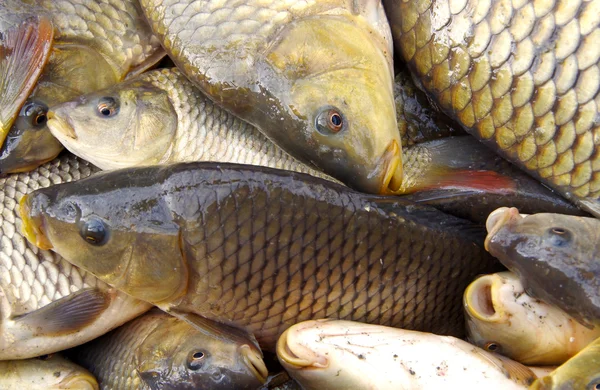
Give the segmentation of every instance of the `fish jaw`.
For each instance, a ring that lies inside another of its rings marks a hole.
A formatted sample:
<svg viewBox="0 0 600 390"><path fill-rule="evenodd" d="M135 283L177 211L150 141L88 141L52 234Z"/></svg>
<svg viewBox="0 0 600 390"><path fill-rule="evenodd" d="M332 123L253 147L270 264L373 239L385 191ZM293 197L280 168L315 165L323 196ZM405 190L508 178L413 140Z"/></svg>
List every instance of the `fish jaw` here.
<svg viewBox="0 0 600 390"><path fill-rule="evenodd" d="M302 330L310 327L310 324L317 321L307 321L307 322L290 327L279 337L276 348L277 354L280 361L284 367L294 369L317 368L324 368L328 367L329 363L327 359L306 347L298 340L298 335Z"/></svg>
<svg viewBox="0 0 600 390"><path fill-rule="evenodd" d="M27 240L41 249L48 250L53 248L53 246L43 231L43 217L41 211L44 203L47 203L47 197L43 196L40 200L30 195L24 195L19 204L19 213L23 221L22 231Z"/></svg>
<svg viewBox="0 0 600 390"><path fill-rule="evenodd" d="M240 347L240 351L244 363L250 371L261 383L265 383L267 379L268 375L268 370L259 352L258 352L253 348L248 345L244 345Z"/></svg>
<svg viewBox="0 0 600 390"><path fill-rule="evenodd" d="M52 387L52 389L69 389L92 390L98 390L99 388L98 383L96 379L92 374L88 373L76 373L67 377L59 383L56 387Z"/></svg>
<svg viewBox="0 0 600 390"><path fill-rule="evenodd" d="M68 138L72 140L77 140L77 135L74 127L70 121L68 116L64 116L57 112L50 110L47 115L48 119L47 125L53 135L62 141L64 138ZM62 119L66 117L66 120Z"/></svg>
<svg viewBox="0 0 600 390"><path fill-rule="evenodd" d="M506 313L504 313L502 306L498 301L498 291L502 283L501 279L496 274L486 275L480 277L470 284L465 291L464 296L464 306L467 314L477 320L489 323L500 323L508 320Z"/></svg>
<svg viewBox="0 0 600 390"><path fill-rule="evenodd" d="M403 175L402 152L400 146L396 140L392 140L382 157L377 169L373 172L377 176L382 177L382 182L379 191L380 194L388 194L393 193L399 190L402 184ZM378 176L379 170L381 172Z"/></svg>

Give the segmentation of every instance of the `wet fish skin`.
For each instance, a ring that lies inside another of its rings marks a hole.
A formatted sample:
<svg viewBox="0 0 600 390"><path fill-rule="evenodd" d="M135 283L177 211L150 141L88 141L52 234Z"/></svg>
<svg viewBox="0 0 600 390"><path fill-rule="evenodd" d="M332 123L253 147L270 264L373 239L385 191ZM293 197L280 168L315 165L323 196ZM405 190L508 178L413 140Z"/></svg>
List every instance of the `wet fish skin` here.
<svg viewBox="0 0 600 390"><path fill-rule="evenodd" d="M530 388L532 390L566 390L589 389L594 389L600 385L600 374L598 368L600 365L600 340L599 338L548 375L535 381Z"/></svg>
<svg viewBox="0 0 600 390"><path fill-rule="evenodd" d="M58 354L43 357L23 360L5 361L0 361L0 388L7 390L21 390L25 389L34 390L70 389L89 390L98 390L98 383L91 373L79 366L65 359Z"/></svg>
<svg viewBox="0 0 600 390"><path fill-rule="evenodd" d="M348 321L317 320L302 322L291 327L282 334L277 345L278 358L286 370L306 389L390 389L394 388L409 389L425 389L442 387L465 388L524 389L537 377L532 371L518 363L484 351L458 338Z"/></svg>
<svg viewBox="0 0 600 390"><path fill-rule="evenodd" d="M557 365L563 363L600 336L600 328L590 330L562 311L527 295L517 276L509 271L477 278L465 291L464 304L467 321L468 341L484 349L502 354L521 363L531 365Z"/></svg>
<svg viewBox="0 0 600 390"><path fill-rule="evenodd" d="M527 293L532 296L559 308L580 322L591 328L598 326L600 319L600 305L599 284L600 266L597 261L600 229L600 221L595 218L590 218L543 213L524 216L519 214L517 208L501 208L490 215L487 222L488 235L485 243L486 249L509 269L517 274Z"/></svg>
<svg viewBox="0 0 600 390"><path fill-rule="evenodd" d="M21 233L22 221L17 211L17 207L23 195L36 189L89 176L96 169L89 164L73 157L64 156L29 173L16 174L0 179L0 267L0 360L22 359L51 353L80 344L102 334L147 310L150 306L116 291L90 274L73 266L53 252L40 250L28 242ZM77 312L77 305L94 304L87 312ZM51 330L49 321L54 321ZM75 319L76 314L81 316Z"/></svg>
<svg viewBox="0 0 600 390"><path fill-rule="evenodd" d="M50 16L54 25L54 42L48 63L44 69L32 94L29 99L49 107L73 99L82 94L105 88L124 79L127 74L139 67L144 67L147 62L152 63L157 53L162 53L159 42L152 34L141 12L138 2L133 0L71 0L65 1L35 0L35 4L44 9ZM0 174L28 171L56 157L62 149L62 145L50 135L45 123L33 124L22 121L14 125L8 133L12 140L10 145L4 144L0 150Z"/></svg>
<svg viewBox="0 0 600 390"><path fill-rule="evenodd" d="M371 193L386 193L397 188L402 177L401 147L394 113L392 49L389 27L380 1L353 0L296 1L277 0L266 3L262 1L225 0L220 2L184 0L142 0L141 4L153 30L182 72L216 103L256 127L277 145L297 159L320 170L352 187Z"/></svg>
<svg viewBox="0 0 600 390"><path fill-rule="evenodd" d="M85 181L38 191L21 202L21 214L29 221L23 226L30 241L44 248L50 248L128 294L146 300L175 315L188 312L244 328L255 335L264 349L272 349L279 334L293 323L307 319L331 316L460 336L465 331L461 305L462 292L475 275L499 267L478 244L483 238L475 225L430 208L404 203L396 197L378 197L355 192L347 188L303 174L242 165L205 163L183 163L160 167L134 168L101 173ZM85 233L82 240L79 227L87 224L100 234ZM124 250L132 255L126 270L120 260Z"/></svg>
<svg viewBox="0 0 600 390"><path fill-rule="evenodd" d="M385 0L384 4L390 22L396 49L427 92L449 116L458 120L468 131L499 153L596 216L600 216L600 169L598 147L600 140L595 134L599 131L600 83L600 49L597 44L600 37L600 2L596 0L570 1L555 1L461 0L410 1Z"/></svg>
<svg viewBox="0 0 600 390"><path fill-rule="evenodd" d="M187 323L156 309L95 340L69 351L69 355L96 375L102 388L111 389L249 389L254 390L264 383L267 372L255 340L235 334L227 334L227 329L204 327L202 333Z"/></svg>

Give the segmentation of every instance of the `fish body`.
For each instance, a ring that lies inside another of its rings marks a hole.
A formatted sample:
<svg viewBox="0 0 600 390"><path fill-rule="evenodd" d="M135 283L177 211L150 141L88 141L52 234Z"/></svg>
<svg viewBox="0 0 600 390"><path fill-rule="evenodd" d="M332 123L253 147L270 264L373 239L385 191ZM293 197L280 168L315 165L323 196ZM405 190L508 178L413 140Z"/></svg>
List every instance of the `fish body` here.
<svg viewBox="0 0 600 390"><path fill-rule="evenodd" d="M7 361L0 361L0 387L4 390L50 390L67 389L90 390L98 390L98 384L96 379L90 372L58 355L44 356L46 357L21 360Z"/></svg>
<svg viewBox="0 0 600 390"><path fill-rule="evenodd" d="M597 339L550 374L535 381L530 388L532 390L565 390L594 389L600 387L600 339Z"/></svg>
<svg viewBox="0 0 600 390"><path fill-rule="evenodd" d="M510 270L517 274L526 292L532 296L559 308L580 322L591 328L598 325L600 318L600 265L598 258L600 239L600 219L542 213L531 215L520 215L516 208L501 208L490 215L487 222L488 235L485 244L489 252L498 259Z"/></svg>
<svg viewBox="0 0 600 390"><path fill-rule="evenodd" d="M600 170L598 144L600 93L600 48L597 43L600 38L600 4L599 0L565 1L453 0L415 1L385 0L384 4L390 22L396 49L423 87L445 113L459 121L465 129L499 153L595 215L600 216Z"/></svg>
<svg viewBox="0 0 600 390"><path fill-rule="evenodd" d="M69 355L96 375L102 389L248 389L255 390L266 380L267 370L262 360L262 354L258 348L255 340L235 334L228 334L226 329L220 329L214 326L203 326L201 332L185 322L156 309L99 338L70 351Z"/></svg>
<svg viewBox="0 0 600 390"><path fill-rule="evenodd" d="M22 221L17 211L18 203L26 193L44 187L89 176L95 169L87 163L72 157L65 156L26 174L16 174L0 179L0 267L0 360L21 359L55 352L80 344L96 337L148 310L150 306L113 289L90 274L72 265L53 252L40 250L28 242L21 233Z"/></svg>
<svg viewBox="0 0 600 390"><path fill-rule="evenodd" d="M525 291L517 276L509 271L480 277L465 290L464 303L467 319L468 340L474 344L487 350L502 354L521 363L531 365L555 365L563 363L600 336L600 328L588 329L562 311L537 299L531 298Z"/></svg>
<svg viewBox="0 0 600 390"><path fill-rule="evenodd" d="M19 115L19 119L8 134L8 140L0 150L0 173L28 171L56 157L62 148L59 142L51 136L46 125L46 114L48 107L73 99L82 94L105 88L124 79L128 73L160 58L160 44L152 34L144 18L137 1L129 0L71 0L67 1L35 0L31 4L44 10L51 20L54 28L54 38L48 62L40 76L36 86Z"/></svg>
<svg viewBox="0 0 600 390"><path fill-rule="evenodd" d="M442 387L469 389L485 388L496 389L525 389L536 377L532 371L516 362L489 353L456 338L381 326L348 321L317 320L299 323L286 330L278 340L277 351L279 360L289 373L306 389L434 389Z"/></svg>
<svg viewBox="0 0 600 390"><path fill-rule="evenodd" d="M31 241L44 248L50 248L122 291L156 305L173 314L194 313L210 319L244 328L255 335L263 348L272 349L280 333L298 321L332 316L461 336L464 330L461 303L462 292L475 275L498 266L478 244L482 238L476 225L429 208L403 203L396 197L378 197L355 192L345 187L303 174L242 165L205 163L182 163L159 167L133 168L101 173L87 180L39 191L21 202L21 215L27 219L24 230ZM126 267L122 263L124 254L128 260Z"/></svg>
<svg viewBox="0 0 600 390"><path fill-rule="evenodd" d="M397 188L402 176L401 146L395 116L391 35L382 5L379 1L365 0L286 1L228 0L220 2L183 0L142 0L141 4L153 30L183 73L217 104L255 126L281 148L300 161L310 165L351 186L366 192L386 193Z"/></svg>

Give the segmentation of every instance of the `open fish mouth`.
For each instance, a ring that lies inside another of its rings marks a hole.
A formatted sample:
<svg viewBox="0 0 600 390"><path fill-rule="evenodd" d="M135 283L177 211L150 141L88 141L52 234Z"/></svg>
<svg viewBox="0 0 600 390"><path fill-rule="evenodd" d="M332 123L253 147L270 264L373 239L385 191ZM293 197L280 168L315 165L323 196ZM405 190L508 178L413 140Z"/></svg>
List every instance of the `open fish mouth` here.
<svg viewBox="0 0 600 390"><path fill-rule="evenodd" d="M65 120L58 116L52 111L48 111L47 116L47 125L53 135L59 138L67 137L75 140L78 138L74 128L68 117L67 120ZM64 137L59 137L62 135Z"/></svg>
<svg viewBox="0 0 600 390"><path fill-rule="evenodd" d="M98 390L99 388L98 384L95 378L92 375L79 374L73 375L66 378L57 386L50 389L69 389L92 390Z"/></svg>
<svg viewBox="0 0 600 390"><path fill-rule="evenodd" d="M31 197L28 195L24 195L19 204L19 213L23 222L22 231L27 240L41 249L46 250L54 248L47 238L43 231L43 221L41 215L32 216Z"/></svg>
<svg viewBox="0 0 600 390"><path fill-rule="evenodd" d="M243 358L244 363L261 383L265 383L267 379L268 375L268 370L262 358L259 353L251 348L247 345L243 345L240 352Z"/></svg>
<svg viewBox="0 0 600 390"><path fill-rule="evenodd" d="M295 336L300 329L294 327L289 328L279 337L276 348L277 354L280 360L289 365L297 369L308 368L326 368L329 363L327 359L311 350L295 340Z"/></svg>
<svg viewBox="0 0 600 390"><path fill-rule="evenodd" d="M403 171L401 147L396 140L392 140L386 149L380 160L378 167L371 176L381 174L383 178L381 184L379 191L380 194L392 194L399 190L402 183Z"/></svg>
<svg viewBox="0 0 600 390"><path fill-rule="evenodd" d="M471 283L465 291L464 298L464 305L469 315L479 320L487 322L500 322L503 318L502 313L499 311L495 302L498 284L501 283L497 275L484 275Z"/></svg>
<svg viewBox="0 0 600 390"><path fill-rule="evenodd" d="M514 208L502 207L492 212L488 217L486 221L486 227L488 234L485 240L484 245L485 249L489 252L489 244L493 238L503 226L511 222L512 221L516 221L527 216L524 214L519 214L518 209Z"/></svg>

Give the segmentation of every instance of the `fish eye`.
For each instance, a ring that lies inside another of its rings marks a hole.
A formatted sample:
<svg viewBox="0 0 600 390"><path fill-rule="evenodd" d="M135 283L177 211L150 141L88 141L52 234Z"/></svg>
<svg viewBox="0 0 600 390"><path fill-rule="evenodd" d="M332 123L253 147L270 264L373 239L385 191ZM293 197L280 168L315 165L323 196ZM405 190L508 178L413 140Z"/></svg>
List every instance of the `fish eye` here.
<svg viewBox="0 0 600 390"><path fill-rule="evenodd" d="M559 227L553 227L547 230L547 234L550 244L555 247L563 247L569 244L572 238L572 236L569 230Z"/></svg>
<svg viewBox="0 0 600 390"><path fill-rule="evenodd" d="M600 378L595 378L588 384L587 389L590 390L600 390Z"/></svg>
<svg viewBox="0 0 600 390"><path fill-rule="evenodd" d="M87 242L92 245L96 246L100 246L104 245L107 241L108 237L108 229L105 224L102 220L96 218L92 218L85 222L82 227L80 233L81 237Z"/></svg>
<svg viewBox="0 0 600 390"><path fill-rule="evenodd" d="M317 114L315 125L318 131L323 134L339 133L341 131L345 128L345 121L344 117L338 109L329 107L321 111L318 115Z"/></svg>
<svg viewBox="0 0 600 390"><path fill-rule="evenodd" d="M32 100L25 103L20 112L19 117L21 120L25 120L29 127L37 128L41 128L45 125L47 121L47 117L48 107L44 104L38 101Z"/></svg>
<svg viewBox="0 0 600 390"><path fill-rule="evenodd" d="M104 117L111 117L117 114L119 110L119 102L115 99L111 97L104 97L99 100L99 102L97 106L97 110L98 114Z"/></svg>
<svg viewBox="0 0 600 390"><path fill-rule="evenodd" d="M187 365L189 369L194 370L194 371L199 369L202 368L203 363L206 358L206 354L205 352L200 350L195 350L197 351L192 351L188 357Z"/></svg>
<svg viewBox="0 0 600 390"><path fill-rule="evenodd" d="M489 342L485 344L484 349L491 352L499 352L501 349L501 345L495 342Z"/></svg>

